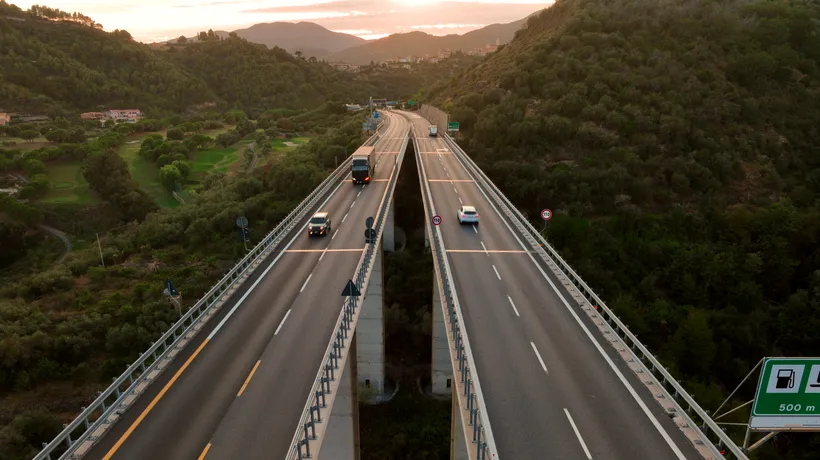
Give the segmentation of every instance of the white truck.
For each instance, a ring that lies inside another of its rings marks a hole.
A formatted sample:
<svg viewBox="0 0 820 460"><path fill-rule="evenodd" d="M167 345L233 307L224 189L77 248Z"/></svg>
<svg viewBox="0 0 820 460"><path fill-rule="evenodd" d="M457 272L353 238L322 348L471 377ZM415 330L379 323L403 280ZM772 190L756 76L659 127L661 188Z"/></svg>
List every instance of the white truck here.
<svg viewBox="0 0 820 460"><path fill-rule="evenodd" d="M435 126L430 126L429 129L429 136L433 137L437 137L437 127Z"/></svg>

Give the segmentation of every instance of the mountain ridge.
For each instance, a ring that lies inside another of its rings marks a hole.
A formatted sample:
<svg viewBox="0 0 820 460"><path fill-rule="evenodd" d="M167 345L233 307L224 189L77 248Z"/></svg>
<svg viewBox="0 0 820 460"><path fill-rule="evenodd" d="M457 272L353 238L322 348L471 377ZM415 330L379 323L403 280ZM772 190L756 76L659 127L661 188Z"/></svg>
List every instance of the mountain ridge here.
<svg viewBox="0 0 820 460"><path fill-rule="evenodd" d="M453 51L468 51L488 45L502 45L510 42L520 28L524 26L529 18L538 13L538 11L526 17L509 23L495 23L461 34L434 35L420 31L396 33L379 39L368 40L352 35L332 31L314 22L302 21L296 23L280 21L276 22L255 24L249 27L232 31L216 30L212 33L222 38L228 38L232 33L253 43L262 44L270 48L277 46L291 53L300 52L306 58L313 57L331 62L341 62L364 65L372 61L379 62L400 56L413 55L418 56L436 54L445 49ZM184 37L186 42L198 42L198 36ZM181 37L163 42L167 44L179 44Z"/></svg>
<svg viewBox="0 0 820 460"><path fill-rule="evenodd" d="M278 22L258 23L246 28L230 31L218 30L213 33L222 38L227 38L232 33L253 43L262 44L270 48L277 46L291 53L299 52L306 57L322 58L334 52L363 44L366 40L356 36L332 31L318 24L308 21L292 22L276 21ZM170 44L180 43L181 37L163 42ZM184 38L188 42L198 42L198 36Z"/></svg>
<svg viewBox="0 0 820 460"><path fill-rule="evenodd" d="M419 56L436 54L445 49L452 51L469 51L489 45L505 45L513 39L517 31L526 25L528 19L537 13L509 23L496 23L461 34L450 34L442 36L437 36L419 31L394 34L328 55L326 59L332 62L343 62L362 65L372 62L380 62L393 58L408 56Z"/></svg>

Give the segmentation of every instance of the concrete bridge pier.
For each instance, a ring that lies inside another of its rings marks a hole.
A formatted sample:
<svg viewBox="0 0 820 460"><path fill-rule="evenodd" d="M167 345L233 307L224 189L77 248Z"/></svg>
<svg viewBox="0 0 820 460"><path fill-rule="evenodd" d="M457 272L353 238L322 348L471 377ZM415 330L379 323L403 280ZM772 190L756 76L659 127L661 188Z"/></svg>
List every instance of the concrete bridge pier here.
<svg viewBox="0 0 820 460"><path fill-rule="evenodd" d="M385 384L384 300L383 269L383 251L377 251L373 263L373 269L363 302L356 330L358 371L357 378L362 398L366 400L371 397L378 398L384 394Z"/></svg>
<svg viewBox="0 0 820 460"><path fill-rule="evenodd" d="M357 364L356 359L351 359L356 356L357 338L355 336L351 343L350 357L346 362L343 372L339 376L340 381L332 411L329 415L328 425L321 451L322 460L360 460L359 416L357 384Z"/></svg>

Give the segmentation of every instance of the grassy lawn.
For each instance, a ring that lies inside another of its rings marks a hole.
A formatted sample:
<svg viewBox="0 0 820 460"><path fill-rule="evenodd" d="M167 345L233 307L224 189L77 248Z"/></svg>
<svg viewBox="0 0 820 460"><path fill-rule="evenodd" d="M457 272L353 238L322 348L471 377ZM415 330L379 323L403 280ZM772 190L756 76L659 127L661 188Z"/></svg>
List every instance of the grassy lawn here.
<svg viewBox="0 0 820 460"><path fill-rule="evenodd" d="M238 160L237 147L229 147L227 148L218 148L197 152L191 160L191 180L198 181L204 179L208 173L214 173L227 172L232 164Z"/></svg>
<svg viewBox="0 0 820 460"><path fill-rule="evenodd" d="M121 147L118 152L128 165L129 171L133 178L146 193L150 195L162 208L172 208L180 205L162 185L159 178L159 169L155 164L148 161L139 156L139 151L142 140L150 134L164 134L164 131L159 133L142 133L128 137L125 144ZM226 126L220 129L203 131L203 134L213 137L227 131L233 127ZM197 158L191 161L192 171L197 172ZM208 153L208 152L199 152L197 156Z"/></svg>
<svg viewBox="0 0 820 460"><path fill-rule="evenodd" d="M50 145L50 143L45 138L41 136L35 139L31 142L26 141L21 138L1 136L0 139L0 148L15 150L33 150ZM12 142L16 145L2 145L6 142Z"/></svg>
<svg viewBox="0 0 820 460"><path fill-rule="evenodd" d="M41 199L44 202L61 203L89 203L97 200L91 191L89 185L82 174L82 163L78 161L74 162L69 162L61 161L47 164L46 172L51 186L47 195Z"/></svg>
<svg viewBox="0 0 820 460"><path fill-rule="evenodd" d="M276 138L271 140L271 145L274 151L281 151L285 152L294 150L298 145L305 144L309 142L311 138L307 137L294 137L296 138L286 139Z"/></svg>
<svg viewBox="0 0 820 460"><path fill-rule="evenodd" d="M139 156L139 150L142 140L150 134L155 133L145 133L128 137L125 144L121 146L118 152L128 165L129 172L138 185L162 207L168 197L175 201L162 186L159 180L159 169L155 164L148 161Z"/></svg>

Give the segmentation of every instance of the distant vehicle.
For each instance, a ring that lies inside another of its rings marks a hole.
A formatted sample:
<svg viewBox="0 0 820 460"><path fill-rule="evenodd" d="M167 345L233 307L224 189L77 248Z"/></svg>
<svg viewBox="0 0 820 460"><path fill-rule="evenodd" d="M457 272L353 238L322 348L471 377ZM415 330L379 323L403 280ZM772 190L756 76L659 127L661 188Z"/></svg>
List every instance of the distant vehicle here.
<svg viewBox="0 0 820 460"><path fill-rule="evenodd" d="M435 126L430 126L429 129L429 136L433 137L437 137L437 127Z"/></svg>
<svg viewBox="0 0 820 460"><path fill-rule="evenodd" d="M375 171L375 147L371 146L361 146L352 154L351 169L352 180L353 184L365 184L370 183L371 178Z"/></svg>
<svg viewBox="0 0 820 460"><path fill-rule="evenodd" d="M308 224L308 236L310 237L315 235L322 236L328 235L332 229L332 223L328 212L316 212L311 218Z"/></svg>
<svg viewBox="0 0 820 460"><path fill-rule="evenodd" d="M458 209L458 219L460 224L468 223L477 224L479 223L479 215L475 207L471 206L463 206Z"/></svg>

